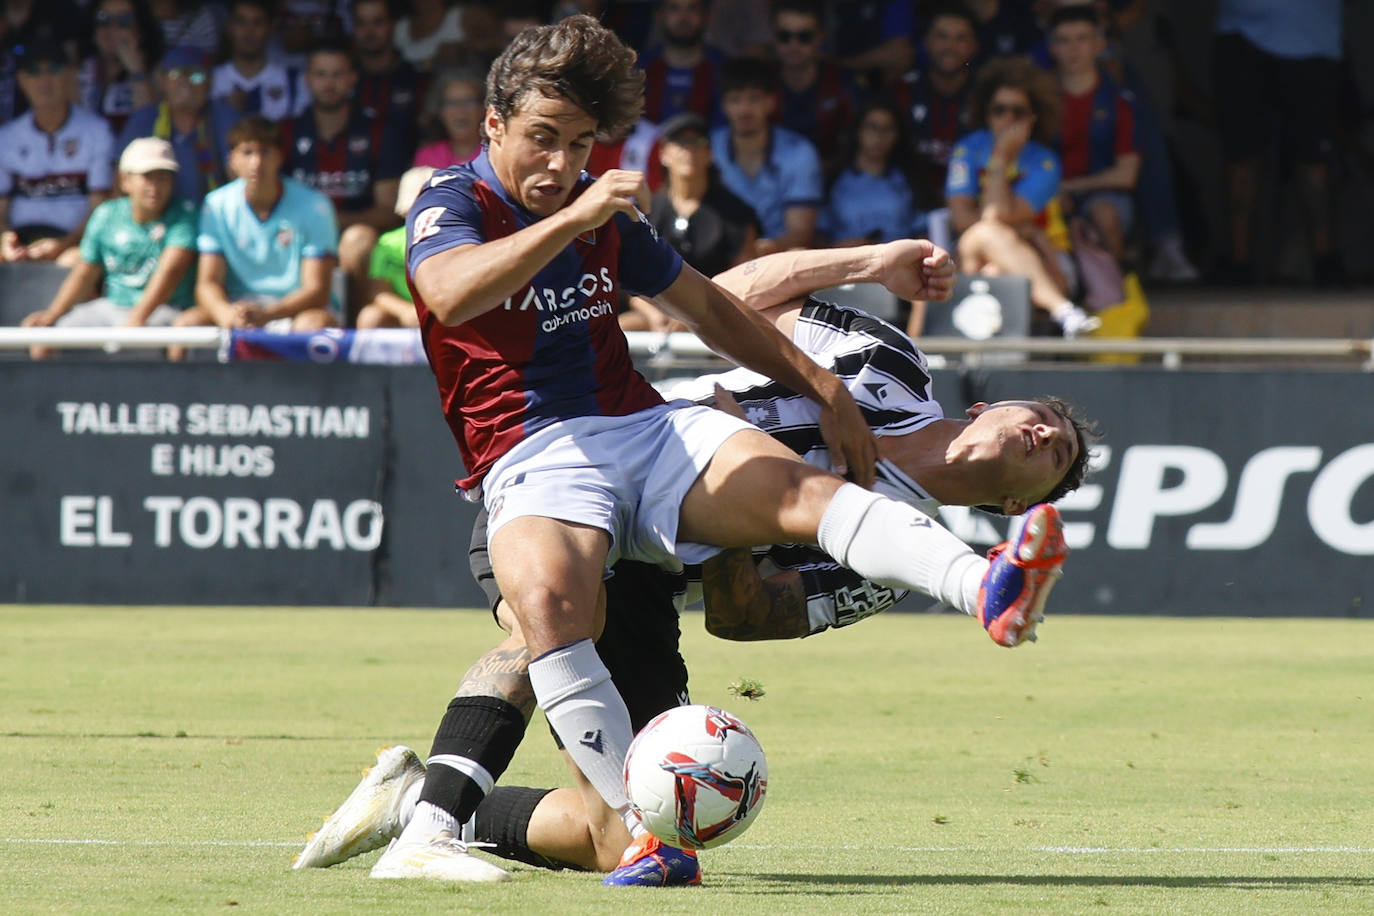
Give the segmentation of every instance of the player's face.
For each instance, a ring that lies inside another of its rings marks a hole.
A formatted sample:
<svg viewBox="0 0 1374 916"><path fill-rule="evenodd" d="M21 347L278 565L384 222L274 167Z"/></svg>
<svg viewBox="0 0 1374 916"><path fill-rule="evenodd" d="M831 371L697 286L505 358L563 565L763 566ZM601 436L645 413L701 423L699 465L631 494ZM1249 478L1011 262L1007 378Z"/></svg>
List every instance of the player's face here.
<svg viewBox="0 0 1374 916"><path fill-rule="evenodd" d="M773 95L761 89L753 88L733 89L723 95L722 107L733 133L740 136L755 136L767 130L769 121L775 102Z"/></svg>
<svg viewBox="0 0 1374 916"><path fill-rule="evenodd" d="M563 206L587 162L594 140L597 121L569 100L529 92L510 117L503 121L493 107L488 109L485 118L491 164L503 186L515 200L536 216L548 216Z"/></svg>
<svg viewBox="0 0 1374 916"><path fill-rule="evenodd" d="M353 41L357 50L365 54L377 54L383 51L392 43L394 24L385 2L364 2L355 4Z"/></svg>
<svg viewBox="0 0 1374 916"><path fill-rule="evenodd" d="M963 69L972 58L976 50L976 37L969 23L959 17L943 16L936 19L927 32L925 43L932 70L939 73L950 74Z"/></svg>
<svg viewBox="0 0 1374 916"><path fill-rule="evenodd" d="M251 60L261 57L264 53L271 30L271 21L266 11L255 6L243 4L235 7L227 22L227 33L232 56Z"/></svg>
<svg viewBox="0 0 1374 916"><path fill-rule="evenodd" d="M997 487L1004 510L1016 514L1043 499L1062 479L1078 455L1078 445L1073 426L1069 420L1050 408L1035 401L1001 401L990 405L977 403L966 412L973 421L961 436L968 461L988 467L990 476Z"/></svg>
<svg viewBox="0 0 1374 916"><path fill-rule="evenodd" d="M1103 41L1098 29L1088 22L1066 22L1058 26L1050 36L1049 50L1058 68L1062 71L1072 73L1083 72L1094 67L1097 58L1103 50Z"/></svg>
<svg viewBox="0 0 1374 916"><path fill-rule="evenodd" d="M348 105L356 82L356 74L347 56L343 54L318 52L310 56L306 74L306 82L315 107L320 110L333 111Z"/></svg>
<svg viewBox="0 0 1374 916"><path fill-rule="evenodd" d="M791 11L781 11L774 17L774 47L779 62L784 68L808 65L817 59L822 38L819 21L812 15Z"/></svg>
<svg viewBox="0 0 1374 916"><path fill-rule="evenodd" d="M125 173L121 175L121 188L128 196L136 219L142 221L158 217L165 211L174 191L175 173L165 168L145 173Z"/></svg>

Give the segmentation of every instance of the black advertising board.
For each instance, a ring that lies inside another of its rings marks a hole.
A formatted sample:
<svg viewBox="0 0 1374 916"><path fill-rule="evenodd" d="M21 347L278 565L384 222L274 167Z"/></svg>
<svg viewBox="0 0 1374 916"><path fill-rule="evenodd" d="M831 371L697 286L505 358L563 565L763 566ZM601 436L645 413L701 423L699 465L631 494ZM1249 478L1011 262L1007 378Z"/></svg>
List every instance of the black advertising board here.
<svg viewBox="0 0 1374 916"><path fill-rule="evenodd" d="M434 383L426 368L275 363L181 365L71 362L49 364L0 363L4 439L0 446L3 533L0 537L0 601L93 603L480 606L484 600L468 574L466 557L474 507L453 493L453 480L463 474L455 445L440 415ZM1104 430L1097 470L1084 488L1060 503L1073 553L1051 602L1051 612L1211 615L1370 616L1374 591L1374 400L1367 396L1374 376L1353 372L1155 370L1078 367L935 373L936 394L951 417L974 401L1056 394L1080 405ZM1003 538L1006 520L948 508L941 520L980 550ZM924 607L914 596L902 608Z"/></svg>

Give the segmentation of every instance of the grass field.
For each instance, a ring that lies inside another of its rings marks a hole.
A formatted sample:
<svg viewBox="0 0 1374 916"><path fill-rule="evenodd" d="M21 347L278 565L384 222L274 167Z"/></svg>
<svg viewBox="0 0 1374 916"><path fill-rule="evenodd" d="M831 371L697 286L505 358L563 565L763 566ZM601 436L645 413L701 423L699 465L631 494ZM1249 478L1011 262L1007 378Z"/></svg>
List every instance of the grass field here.
<svg viewBox="0 0 1374 916"><path fill-rule="evenodd" d="M800 643L729 644L707 638L695 614L683 622L695 700L725 705L749 721L770 755L767 806L747 836L704 857L705 887L673 890L604 889L589 875L518 869L511 885L455 887L372 881L366 875L376 853L329 870L295 873L288 866L307 833L349 792L377 746L400 741L424 750L460 673L496 636L485 614L370 610L85 608L4 606L0 616L0 912L359 912L952 913L1374 913L1374 627L1367 621L1052 617L1039 644L1010 652L996 648L966 617L892 614ZM548 785L562 775L540 717L506 781ZM731 697L727 686L742 676L762 681L768 695L756 703Z"/></svg>

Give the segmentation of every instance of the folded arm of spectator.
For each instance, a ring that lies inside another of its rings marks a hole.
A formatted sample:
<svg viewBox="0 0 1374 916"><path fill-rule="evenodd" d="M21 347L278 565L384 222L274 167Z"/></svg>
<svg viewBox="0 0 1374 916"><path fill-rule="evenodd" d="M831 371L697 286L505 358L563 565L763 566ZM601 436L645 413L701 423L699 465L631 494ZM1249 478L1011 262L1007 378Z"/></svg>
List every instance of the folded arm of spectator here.
<svg viewBox="0 0 1374 916"><path fill-rule="evenodd" d="M25 327L49 327L66 314L77 304L95 298L99 291L99 285L103 275L103 269L100 265L81 260L66 276L50 304L45 308L29 314L22 319L21 325Z"/></svg>
<svg viewBox="0 0 1374 916"><path fill-rule="evenodd" d="M338 225L341 230L356 224L366 224L382 233L400 224L395 211L399 185L399 179L377 180L373 187L373 205L367 209L349 212L338 212Z"/></svg>
<svg viewBox="0 0 1374 916"><path fill-rule="evenodd" d="M196 252L188 248L168 246L163 252L138 301L131 310L125 324L130 327L143 326L153 311L159 306L169 301L187 272L195 262ZM73 275L79 269L73 268ZM86 266L84 260L80 266Z"/></svg>
<svg viewBox="0 0 1374 916"><path fill-rule="evenodd" d="M336 262L335 258L328 256L301 259L301 274L299 287L263 309L263 322L282 318L295 317L298 313L311 309L325 309L329 306L331 274Z"/></svg>
<svg viewBox="0 0 1374 916"><path fill-rule="evenodd" d="M1119 155L1112 166L1095 173L1063 180L1060 187L1065 193L1074 194L1102 190L1117 190L1129 192L1134 190L1140 170L1141 158L1139 153L1132 152Z"/></svg>

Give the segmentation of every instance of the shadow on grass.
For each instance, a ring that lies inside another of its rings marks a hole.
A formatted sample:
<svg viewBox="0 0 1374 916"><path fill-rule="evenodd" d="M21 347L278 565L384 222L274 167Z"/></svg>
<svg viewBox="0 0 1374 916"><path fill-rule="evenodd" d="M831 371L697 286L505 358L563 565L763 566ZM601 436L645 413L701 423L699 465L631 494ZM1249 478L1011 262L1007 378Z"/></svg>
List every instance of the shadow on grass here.
<svg viewBox="0 0 1374 916"><path fill-rule="evenodd" d="M740 875L754 881L775 882L794 886L811 884L820 887L969 886L1003 885L1035 887L1146 887L1173 888L1228 888L1240 890L1294 890L1316 887L1374 888L1374 878L1367 876L1303 876L1209 875L1180 876L1160 875L982 875L960 874L918 875L774 874Z"/></svg>

